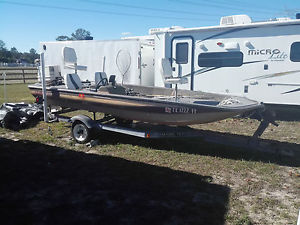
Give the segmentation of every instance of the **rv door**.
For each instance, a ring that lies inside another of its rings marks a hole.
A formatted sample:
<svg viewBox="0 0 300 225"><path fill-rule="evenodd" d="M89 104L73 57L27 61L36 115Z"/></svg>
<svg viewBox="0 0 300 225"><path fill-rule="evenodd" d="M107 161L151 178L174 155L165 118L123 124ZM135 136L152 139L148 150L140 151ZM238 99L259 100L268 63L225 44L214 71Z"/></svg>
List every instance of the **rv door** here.
<svg viewBox="0 0 300 225"><path fill-rule="evenodd" d="M172 64L173 76L176 77L187 77L189 82L185 84L180 84L179 83L178 88L184 89L188 89L193 90L193 62L192 58L193 54L193 39L190 37L181 37L179 38L174 38L172 41Z"/></svg>
<svg viewBox="0 0 300 225"><path fill-rule="evenodd" d="M154 46L148 45L141 45L140 63L141 71L141 85L146 86L154 86L154 60L153 62L154 56Z"/></svg>

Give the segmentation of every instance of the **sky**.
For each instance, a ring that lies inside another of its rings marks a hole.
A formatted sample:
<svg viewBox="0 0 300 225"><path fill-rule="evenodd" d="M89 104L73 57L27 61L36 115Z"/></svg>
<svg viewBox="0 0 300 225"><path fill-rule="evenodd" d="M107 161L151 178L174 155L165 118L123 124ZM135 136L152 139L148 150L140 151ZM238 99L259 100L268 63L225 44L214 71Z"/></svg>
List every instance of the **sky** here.
<svg viewBox="0 0 300 225"><path fill-rule="evenodd" d="M300 11L300 0L253 0L249 1L235 0L155 0L149 1L125 0L28 0L0 0L0 39L5 42L7 48L16 47L19 52L28 52L31 47L39 51L39 42L44 41L55 41L56 37L60 35L65 35L70 36L76 29L81 28L90 31L95 40L103 40L118 39L125 35L130 36L147 35L150 28L166 27L175 26L192 27L211 26L218 25L221 17L223 16L245 14L249 15L253 21L262 21L280 17L288 17L295 18L295 14Z"/></svg>

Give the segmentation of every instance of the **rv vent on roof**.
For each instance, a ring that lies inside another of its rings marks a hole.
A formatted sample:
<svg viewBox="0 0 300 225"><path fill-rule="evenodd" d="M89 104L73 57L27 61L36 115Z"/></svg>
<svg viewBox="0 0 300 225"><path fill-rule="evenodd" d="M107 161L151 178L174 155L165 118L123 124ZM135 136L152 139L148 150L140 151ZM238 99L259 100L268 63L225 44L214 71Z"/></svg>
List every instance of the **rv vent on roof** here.
<svg viewBox="0 0 300 225"><path fill-rule="evenodd" d="M232 25L243 24L247 24L252 23L252 22L251 18L247 15L234 15L230 16L222 17L220 21L220 25L224 26L227 25Z"/></svg>

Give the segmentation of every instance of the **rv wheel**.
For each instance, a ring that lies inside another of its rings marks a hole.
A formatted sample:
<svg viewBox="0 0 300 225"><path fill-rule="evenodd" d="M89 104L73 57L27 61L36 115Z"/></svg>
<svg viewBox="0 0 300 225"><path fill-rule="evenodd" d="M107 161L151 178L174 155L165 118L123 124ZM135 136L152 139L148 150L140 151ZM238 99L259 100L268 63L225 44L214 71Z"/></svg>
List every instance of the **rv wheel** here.
<svg viewBox="0 0 300 225"><path fill-rule="evenodd" d="M92 136L92 131L83 123L79 121L77 121L72 124L71 132L72 136L75 140L76 142L81 144L86 143L90 141Z"/></svg>

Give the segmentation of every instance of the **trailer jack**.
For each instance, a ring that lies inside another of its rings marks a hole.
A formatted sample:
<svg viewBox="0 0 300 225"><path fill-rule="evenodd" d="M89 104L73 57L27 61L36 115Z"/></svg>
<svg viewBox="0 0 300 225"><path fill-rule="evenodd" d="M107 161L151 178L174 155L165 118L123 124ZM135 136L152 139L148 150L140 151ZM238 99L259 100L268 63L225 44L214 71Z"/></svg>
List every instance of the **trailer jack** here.
<svg viewBox="0 0 300 225"><path fill-rule="evenodd" d="M268 127L271 123L272 124L277 127L279 126L279 124L275 122L276 115L274 111L269 110L265 110L265 111L259 113L260 119L257 120L260 120L260 124L256 131L254 133L250 141L255 140L257 140L263 133Z"/></svg>

